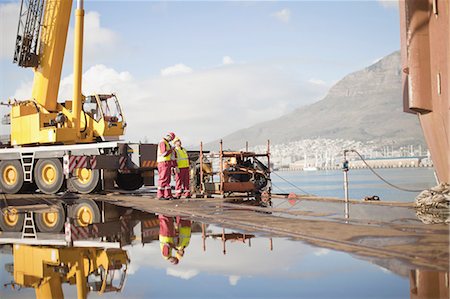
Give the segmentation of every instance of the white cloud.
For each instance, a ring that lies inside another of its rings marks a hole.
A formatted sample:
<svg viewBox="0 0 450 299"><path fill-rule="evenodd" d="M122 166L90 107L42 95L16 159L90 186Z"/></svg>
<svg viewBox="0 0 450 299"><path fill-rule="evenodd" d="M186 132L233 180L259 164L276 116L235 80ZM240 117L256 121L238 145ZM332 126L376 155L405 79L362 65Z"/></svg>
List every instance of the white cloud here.
<svg viewBox="0 0 450 299"><path fill-rule="evenodd" d="M1 39L0 46L0 59L10 59L12 62L14 52L14 48L16 37L20 6L18 3L5 3L0 5L0 35Z"/></svg>
<svg viewBox="0 0 450 299"><path fill-rule="evenodd" d="M124 139L128 141L139 141L145 138L151 142L157 142L163 134L169 130L177 133L184 141L186 145L198 145L200 141L207 142L262 121L278 117L289 112L294 108L317 100L327 92L328 87L298 80L292 74L270 65L253 65L239 64L232 68L220 67L188 73L181 76L161 76L145 79L134 78L128 71L118 71L103 65L94 65L85 71L83 77L83 91L85 95L96 93L116 93L121 103L128 126ZM60 101L72 98L73 76L65 76L61 81L59 97ZM18 100L28 99L31 93L32 81L20 86L14 94Z"/></svg>
<svg viewBox="0 0 450 299"><path fill-rule="evenodd" d="M316 85L326 85L326 82L320 79L319 79L312 78L308 80L308 82Z"/></svg>
<svg viewBox="0 0 450 299"><path fill-rule="evenodd" d="M115 54L122 48L119 36L116 32L101 26L101 16L98 12L90 11L85 14L84 39L84 65L88 65L102 58ZM20 6L18 3L7 3L5 4L0 4L0 34L1 38L0 49L0 59L8 59L12 61L16 37ZM66 68L72 69L73 50L74 40L73 42L74 31L73 27L69 28L66 47L65 60L64 64Z"/></svg>
<svg viewBox="0 0 450 299"><path fill-rule="evenodd" d="M118 33L108 28L102 26L101 21L101 15L95 11L87 11L85 15L84 22L83 58L83 65L86 66L99 63L99 61L104 61L109 58L117 57L117 53L124 52L124 43L122 43ZM66 50L64 58L64 69L71 71L73 64L74 32L74 28L70 26L67 39Z"/></svg>
<svg viewBox="0 0 450 299"><path fill-rule="evenodd" d="M288 23L290 21L291 17L291 12L289 9L285 8L272 14L272 16L279 20L280 21L284 23Z"/></svg>
<svg viewBox="0 0 450 299"><path fill-rule="evenodd" d="M241 277L236 275L231 275L228 277L229 283L232 286L236 286Z"/></svg>
<svg viewBox="0 0 450 299"><path fill-rule="evenodd" d="M390 9L398 9L399 5L399 4L398 0L378 0L378 3L385 8Z"/></svg>
<svg viewBox="0 0 450 299"><path fill-rule="evenodd" d="M317 248L319 249L315 250L313 254L317 256L321 256L329 254L331 251L329 249L323 248Z"/></svg>
<svg viewBox="0 0 450 299"><path fill-rule="evenodd" d="M222 59L223 66L224 65L229 65L234 64L234 60L229 56L224 56Z"/></svg>
<svg viewBox="0 0 450 299"><path fill-rule="evenodd" d="M160 72L161 76L170 76L183 74L187 74L192 73L193 69L189 67L184 64L180 63L163 69Z"/></svg>
<svg viewBox="0 0 450 299"><path fill-rule="evenodd" d="M193 269L187 270L171 268L167 268L166 270L166 274L171 276L180 278L186 280L188 280L198 275L199 273L199 271Z"/></svg>

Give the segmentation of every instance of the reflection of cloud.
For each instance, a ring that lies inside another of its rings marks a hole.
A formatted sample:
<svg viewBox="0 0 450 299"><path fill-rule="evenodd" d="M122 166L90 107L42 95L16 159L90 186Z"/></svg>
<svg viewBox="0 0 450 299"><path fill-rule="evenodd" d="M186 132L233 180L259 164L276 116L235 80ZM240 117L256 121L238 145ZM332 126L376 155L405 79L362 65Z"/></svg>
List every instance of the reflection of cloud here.
<svg viewBox="0 0 450 299"><path fill-rule="evenodd" d="M269 239L258 238L252 239L251 247L241 242L226 242L226 248L227 252L224 256L221 240L206 239L206 253L202 249L202 240L201 235L194 234L183 258L177 266L170 265L161 255L158 242L147 244L143 247L137 246L125 248L128 252L131 261L130 268L132 272L130 274L134 273L140 269L144 270L149 267L153 268L164 269L168 275L185 279L189 279L201 273L227 276L230 285L235 286L242 277L256 276L272 276L281 275L294 278L303 277L311 277L315 273L299 272L299 265L306 255L313 255L313 248L304 244L282 239L274 240L275 251L269 251Z"/></svg>
<svg viewBox="0 0 450 299"><path fill-rule="evenodd" d="M167 268L166 273L166 274L171 276L180 278L186 280L188 280L198 275L199 273L199 271L193 269L191 270L187 270L171 268Z"/></svg>
<svg viewBox="0 0 450 299"><path fill-rule="evenodd" d="M393 273L391 271L387 269L382 267L383 266L377 266L379 270L380 269L383 273L389 274Z"/></svg>
<svg viewBox="0 0 450 299"><path fill-rule="evenodd" d="M230 277L229 275L229 284L232 286L236 286L239 280L240 280L240 276L235 275L231 275Z"/></svg>
<svg viewBox="0 0 450 299"><path fill-rule="evenodd" d="M314 255L319 256L321 256L326 255L330 253L330 250L325 248L320 248L314 251Z"/></svg>
<svg viewBox="0 0 450 299"><path fill-rule="evenodd" d="M289 9L285 8L272 14L272 16L279 20L280 21L284 23L288 23L290 20L291 16L291 12Z"/></svg>

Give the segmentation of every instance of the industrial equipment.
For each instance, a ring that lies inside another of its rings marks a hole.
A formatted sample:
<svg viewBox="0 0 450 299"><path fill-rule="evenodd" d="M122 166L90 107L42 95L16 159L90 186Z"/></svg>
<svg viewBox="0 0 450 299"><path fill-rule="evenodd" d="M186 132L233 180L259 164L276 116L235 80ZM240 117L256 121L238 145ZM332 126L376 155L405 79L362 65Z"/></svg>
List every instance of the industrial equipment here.
<svg viewBox="0 0 450 299"><path fill-rule="evenodd" d="M43 193L54 194L67 188L77 193L90 193L101 189L112 189L116 183L120 189L135 190L144 185L153 185L153 175L156 168L156 144L133 144L118 141L124 133L126 122L116 94L99 94L84 96L82 92L82 76L84 13L83 0L78 0L75 13L74 56L74 81L73 98L58 103L58 95L72 5L72 0L22 0L13 62L22 67L33 68L34 78L31 98L24 100L9 100L11 110L8 117L11 127L10 141L2 144L0 150L0 189L5 193L16 193L38 189Z"/></svg>
<svg viewBox="0 0 450 299"><path fill-rule="evenodd" d="M266 153L260 154L247 151L224 151L222 141L220 141L220 148L219 153L204 153L202 143L200 146L200 152L197 160L194 160L191 166L191 171L192 193L202 196L209 196L213 194L219 194L223 196L239 193L247 195L259 197L264 192L270 194L271 190L270 167L270 154L269 145ZM264 158L267 160L265 165L260 159ZM219 169L214 171L214 164Z"/></svg>

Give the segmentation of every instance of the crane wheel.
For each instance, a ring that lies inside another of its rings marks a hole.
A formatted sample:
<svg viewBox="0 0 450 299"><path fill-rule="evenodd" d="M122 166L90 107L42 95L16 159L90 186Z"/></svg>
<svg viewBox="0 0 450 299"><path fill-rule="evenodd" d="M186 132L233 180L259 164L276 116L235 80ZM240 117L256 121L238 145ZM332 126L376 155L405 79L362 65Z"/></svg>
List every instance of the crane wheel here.
<svg viewBox="0 0 450 299"><path fill-rule="evenodd" d="M97 205L93 200L89 199L79 199L70 209L70 217L75 219L75 224L79 226L88 226L89 224L96 223L100 222L101 219L99 207Z"/></svg>
<svg viewBox="0 0 450 299"><path fill-rule="evenodd" d="M63 207L61 203L58 203L52 208L56 210L52 212L35 213L35 219L36 225L40 232L51 233L56 233L61 232L64 227L65 219L65 212Z"/></svg>
<svg viewBox="0 0 450 299"><path fill-rule="evenodd" d="M22 214L17 213L17 210L13 209L9 210L5 208L6 209L2 209L0 217L0 227L3 232L20 232L22 229L24 221L24 215Z"/></svg>
<svg viewBox="0 0 450 299"><path fill-rule="evenodd" d="M10 194L18 193L24 185L24 177L22 168L21 163L17 160L7 160L0 162L0 186L1 190L5 193Z"/></svg>
<svg viewBox="0 0 450 299"><path fill-rule="evenodd" d="M34 179L38 188L45 194L54 194L58 192L62 187L64 180L63 170L62 165L59 159L39 159L34 168Z"/></svg>
<svg viewBox="0 0 450 299"><path fill-rule="evenodd" d="M136 190L142 187L144 183L144 181L142 175L138 173L118 173L117 175L116 182L119 188L124 190L131 191Z"/></svg>
<svg viewBox="0 0 450 299"><path fill-rule="evenodd" d="M77 193L87 194L92 192L98 189L100 180L99 170L97 169L77 168L75 171L75 175L71 178L67 180L68 187L74 189Z"/></svg>

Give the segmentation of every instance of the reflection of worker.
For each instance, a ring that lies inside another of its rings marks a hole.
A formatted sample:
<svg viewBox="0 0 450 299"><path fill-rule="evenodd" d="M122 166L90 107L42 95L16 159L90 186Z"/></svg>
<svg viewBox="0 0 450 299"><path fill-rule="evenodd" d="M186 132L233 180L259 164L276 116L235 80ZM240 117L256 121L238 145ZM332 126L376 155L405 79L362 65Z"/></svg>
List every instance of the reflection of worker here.
<svg viewBox="0 0 450 299"><path fill-rule="evenodd" d="M174 265L178 264L179 260L177 257L172 256L172 251L175 247L175 239L176 233L174 225L174 221L173 217L168 217L163 215L159 215L159 226L160 224L159 238L161 251L163 258L167 260Z"/></svg>
<svg viewBox="0 0 450 299"><path fill-rule="evenodd" d="M169 132L160 142L158 146L158 154L157 158L158 166L158 186L157 197L160 199L171 199L172 197L171 189L170 185L171 177L171 171L173 164L172 158L173 150L172 145L171 147L170 142L175 138L175 134L173 132Z"/></svg>
<svg viewBox="0 0 450 299"><path fill-rule="evenodd" d="M177 162L176 179L176 191L175 198L180 198L183 194L186 198L190 198L190 193L189 170L189 160L188 155L186 149L182 147L181 141L177 136L174 140L176 157Z"/></svg>
<svg viewBox="0 0 450 299"><path fill-rule="evenodd" d="M192 222L189 220L183 219L178 216L177 216L176 220L177 222L178 234L178 238L177 247L176 245L177 252L176 256L179 261L182 257L183 257L185 252L185 248L189 245L191 237L191 230Z"/></svg>

